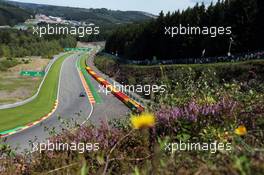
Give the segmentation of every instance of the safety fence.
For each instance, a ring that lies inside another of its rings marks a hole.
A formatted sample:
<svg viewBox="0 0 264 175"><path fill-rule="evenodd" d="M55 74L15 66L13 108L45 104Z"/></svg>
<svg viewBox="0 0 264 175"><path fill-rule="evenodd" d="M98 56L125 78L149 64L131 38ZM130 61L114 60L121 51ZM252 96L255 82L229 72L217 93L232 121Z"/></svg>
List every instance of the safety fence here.
<svg viewBox="0 0 264 175"><path fill-rule="evenodd" d="M161 64L165 65L170 64L206 64L210 63L227 62L249 61L251 60L258 59L264 59L264 51L258 51L254 52L249 52L237 54L235 54L228 56L224 56L206 57L186 58L165 59L158 59L154 58L144 59L125 59L117 56L113 54L110 54L105 52L101 52L97 55L107 56L120 62L120 63L127 64L146 65L156 65Z"/></svg>
<svg viewBox="0 0 264 175"><path fill-rule="evenodd" d="M104 87L106 88L116 97L131 109L133 112L140 113L144 111L144 107L138 102L131 98L129 96L122 92L118 90L111 84L106 80L97 75L91 68L87 66L86 69L89 74L98 82Z"/></svg>

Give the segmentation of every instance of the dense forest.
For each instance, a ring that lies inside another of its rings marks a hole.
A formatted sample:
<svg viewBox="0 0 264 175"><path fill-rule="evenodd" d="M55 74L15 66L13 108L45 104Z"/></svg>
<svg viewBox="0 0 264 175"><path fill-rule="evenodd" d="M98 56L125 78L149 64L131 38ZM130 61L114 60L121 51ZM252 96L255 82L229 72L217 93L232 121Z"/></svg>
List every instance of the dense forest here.
<svg viewBox="0 0 264 175"><path fill-rule="evenodd" d="M183 11L177 11L165 14L162 11L157 19L141 24L130 24L124 27L118 28L109 38L106 43L106 52L117 54L123 58L136 60L151 59L155 57L160 60L171 59L194 58L200 57L204 51L204 57L218 56L227 55L230 43L230 37L234 38L233 39L231 50L232 54L263 50L264 33L263 31L264 25L263 21L264 13L264 4L263 0L232 0L220 1L220 0L214 4L212 2L208 7L203 4L196 4L196 6L187 9ZM172 37L164 34L166 26L178 26L179 24L202 27L207 26L225 27L230 26L232 27L232 34L213 37L206 35L179 35Z"/></svg>
<svg viewBox="0 0 264 175"><path fill-rule="evenodd" d="M53 16L57 16L62 17L68 20L84 21L90 23L94 23L97 25L107 27L112 26L116 24L122 24L134 22L147 20L152 18L153 15L138 11L127 11L111 10L104 8L97 8L99 9L89 8L90 9L82 8L68 7L49 5L37 4L29 3L25 3L10 1L9 3L20 7L27 10L34 11L35 13L39 13L48 15Z"/></svg>
<svg viewBox="0 0 264 175"><path fill-rule="evenodd" d="M122 26L129 23L145 21L157 17L151 14L139 11L127 11L111 10L103 8L94 9L93 7L88 9L84 8L68 7L48 5L41 4L25 3L13 1L8 1L8 3L25 10L43 14L50 16L55 16L62 17L68 20L83 21L89 23L94 23L95 25L100 27L100 35L96 35L86 36L82 38L77 38L78 40L87 42L94 41L102 41L109 37L112 32L118 27Z"/></svg>
<svg viewBox="0 0 264 175"><path fill-rule="evenodd" d="M76 39L73 37L69 36L49 35L45 35L47 36L41 38L37 36L33 35L31 31L23 31L7 29L1 29L0 32L0 57L14 57L33 56L37 56L50 57L62 50L66 47L75 47L76 45Z"/></svg>
<svg viewBox="0 0 264 175"><path fill-rule="evenodd" d="M7 25L13 26L14 25L18 23L24 22L26 19L30 18L31 14L32 16L33 14L31 11L22 9L17 7L13 5L11 5L5 2L0 1L0 26Z"/></svg>

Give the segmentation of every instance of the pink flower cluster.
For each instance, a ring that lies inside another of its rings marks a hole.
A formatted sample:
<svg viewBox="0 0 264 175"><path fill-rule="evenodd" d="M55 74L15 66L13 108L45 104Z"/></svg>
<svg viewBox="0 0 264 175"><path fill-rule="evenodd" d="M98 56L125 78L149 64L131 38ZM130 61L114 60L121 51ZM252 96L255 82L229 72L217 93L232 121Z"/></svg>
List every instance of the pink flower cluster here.
<svg viewBox="0 0 264 175"><path fill-rule="evenodd" d="M197 120L199 116L217 116L221 115L232 116L235 109L238 105L238 103L234 101L227 98L222 98L218 103L212 104L200 105L194 100L190 102L186 105L182 107L176 107L162 108L158 111L156 113L157 118L161 121L166 121L174 119L186 119L190 121L195 121Z"/></svg>

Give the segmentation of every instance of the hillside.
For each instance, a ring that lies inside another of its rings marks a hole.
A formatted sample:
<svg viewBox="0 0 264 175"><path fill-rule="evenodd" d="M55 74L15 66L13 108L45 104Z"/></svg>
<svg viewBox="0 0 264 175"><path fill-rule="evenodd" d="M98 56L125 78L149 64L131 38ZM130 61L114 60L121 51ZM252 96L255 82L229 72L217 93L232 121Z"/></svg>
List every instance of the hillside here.
<svg viewBox="0 0 264 175"><path fill-rule="evenodd" d="M0 26L9 25L13 26L14 25L18 23L23 22L31 16L33 14L30 11L22 9L22 8L17 7L13 5L8 4L4 2L0 2Z"/></svg>
<svg viewBox="0 0 264 175"><path fill-rule="evenodd" d="M109 10L104 8L98 9L94 9L90 8L90 9L81 8L67 7L57 6L38 4L29 3L25 3L9 1L10 4L16 5L27 10L31 10L35 12L36 13L41 13L46 15L64 17L64 18L69 20L86 21L90 23L94 23L98 25L104 26L114 24L121 24L134 22L147 20L152 18L153 15L138 11L119 11Z"/></svg>

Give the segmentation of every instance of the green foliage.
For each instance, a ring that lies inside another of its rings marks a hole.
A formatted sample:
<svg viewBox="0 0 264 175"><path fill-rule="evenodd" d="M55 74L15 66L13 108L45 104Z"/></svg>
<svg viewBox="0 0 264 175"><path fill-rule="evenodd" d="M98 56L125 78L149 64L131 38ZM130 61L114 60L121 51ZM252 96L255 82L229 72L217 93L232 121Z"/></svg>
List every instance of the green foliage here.
<svg viewBox="0 0 264 175"><path fill-rule="evenodd" d="M20 63L15 59L3 59L5 60L1 60L0 63L0 71L6 71L8 68L16 66L16 65Z"/></svg>
<svg viewBox="0 0 264 175"><path fill-rule="evenodd" d="M113 59L106 57L101 56L97 56L94 61L95 66L99 68L100 70L104 70L108 75L112 77L113 75L114 77L114 72L118 72L119 71L119 67L117 63Z"/></svg>
<svg viewBox="0 0 264 175"><path fill-rule="evenodd" d="M252 174L250 172L250 160L245 156L239 156L238 158L238 156L234 158L235 166L239 171L241 174L242 175Z"/></svg>
<svg viewBox="0 0 264 175"><path fill-rule="evenodd" d="M250 98L252 99L256 97L253 95L244 95L243 91L249 92L251 90L259 92L264 92L264 88L263 84L264 80L264 73L263 71L264 61L260 60L232 63L199 64L178 65L150 66L143 66L122 64L108 56L100 56L100 55L95 58L95 64L101 71L110 76L115 78L119 82L123 82L130 85L145 84L161 84L167 86L166 91L172 93L162 94L156 94L156 101L160 101L164 99L164 102L174 104L184 104L189 101L189 99L198 94L203 98L210 98L212 94L216 94L216 90L219 89L219 93L222 88L228 89L234 93L231 94L240 94L241 96L235 95L241 100ZM229 87L222 86L227 83ZM235 82L240 82L238 83L232 84ZM241 90L237 91L239 87ZM167 96L165 98L158 98ZM215 95L213 98L217 98Z"/></svg>
<svg viewBox="0 0 264 175"><path fill-rule="evenodd" d="M0 110L0 116L10 116L8 117L2 117L0 121L0 131L5 131L9 129L15 128L19 126L23 126L29 123L37 120L44 116L48 113L53 109L56 98L57 98L58 84L60 73L61 66L63 62L70 54L64 54L53 64L48 74L38 95L33 101L28 103L24 105L9 109L6 109Z"/></svg>
<svg viewBox="0 0 264 175"><path fill-rule="evenodd" d="M35 12L52 16L59 16L69 20L84 21L86 21L90 23L94 23L100 26L107 26L115 24L120 24L129 23L135 21L141 21L145 20L150 19L150 17L142 12L134 11L117 11L105 9L106 8L96 9L91 8L89 9L80 8L68 7L57 6L47 5L39 5L27 3L11 2L8 3L14 4L20 7L35 11Z"/></svg>
<svg viewBox="0 0 264 175"><path fill-rule="evenodd" d="M100 27L100 35L95 35L87 36L78 39L81 41L102 41L106 39L116 27L125 24L134 22L138 22L148 20L150 20L152 15L137 11L121 11L109 10L104 8L98 9L92 9L94 8L86 9L82 8L66 7L47 5L39 5L27 3L13 2L8 3L13 4L25 9L50 16L55 16L62 17L68 20L84 21L88 23L94 23L95 25Z"/></svg>
<svg viewBox="0 0 264 175"><path fill-rule="evenodd" d="M11 5L5 2L0 2L0 26L9 25L13 26L14 25L23 22L27 19L29 19L31 15L33 15L34 14L30 11L28 11L13 5Z"/></svg>
<svg viewBox="0 0 264 175"><path fill-rule="evenodd" d="M153 56L160 60L166 60L170 59L179 60L183 60L187 58L200 58L203 50L206 49L205 56L207 57L225 55L227 54L230 40L230 36L232 36L234 40L232 48L232 53L243 53L247 51L264 50L263 43L264 35L262 31L263 29L263 23L262 21L264 4L259 0L250 0L246 1L242 0L232 0L228 1L219 1L215 4L211 4L207 9L204 4L196 5L192 8L188 8L183 11L176 11L165 15L162 11L157 19L143 24L130 24L124 27L121 27L114 32L109 38L106 43L106 51L109 53L118 53L119 56L126 59L139 60L143 60L145 59L152 60ZM207 26L223 27L232 26L232 35L223 35L212 38L206 35L178 35L173 38L165 34L165 27L179 26L179 24L186 26L202 27Z"/></svg>
<svg viewBox="0 0 264 175"><path fill-rule="evenodd" d="M88 170L86 161L84 161L81 171L81 175L87 175L88 174Z"/></svg>
<svg viewBox="0 0 264 175"><path fill-rule="evenodd" d="M14 149L13 151L12 148L8 145L4 143L1 143L2 140L0 140L0 157L6 156L14 158L12 157L15 157L16 153L15 155Z"/></svg>
<svg viewBox="0 0 264 175"><path fill-rule="evenodd" d="M53 38L53 36L49 36L45 38L40 38L37 36L31 35L33 34L29 31L22 31L6 29L2 29L1 31L0 29L0 57L13 57L36 56L41 56L50 58L54 55L63 50L63 48L68 47L75 47L77 43L75 38L70 36L57 36Z"/></svg>
<svg viewBox="0 0 264 175"><path fill-rule="evenodd" d="M155 128L132 130L127 116L119 120L113 120L107 123L103 122L100 126L87 125L76 129L67 128L60 135L52 135L51 141L65 143L85 143L89 142L99 143L100 147L99 151L80 153L73 151L46 151L40 154L36 153L29 156L13 157L8 155L4 158L10 162L6 167L6 172L10 174L16 165L12 162L19 162L18 164L26 168L17 170L20 174L36 174L45 173L57 170L53 173L62 174L68 173L75 174L82 172L92 174L162 174L166 175L175 174L228 174L232 175L243 174L263 175L264 169L264 153L256 149L263 149L264 101L264 91L259 91L258 86L250 85L246 89L243 84L254 81L258 82L259 86L263 86L262 75L263 61L256 61L252 62L227 64L193 65L177 65L158 67L160 66L142 66L118 65L126 75L135 77L136 83L144 77L151 76L146 81L150 84L152 79L166 83L170 88L163 94L156 94L157 100L154 106L147 108L155 113L157 119ZM181 142L188 143L230 143L232 151L218 150L213 153L205 150L175 151L166 150L168 144ZM237 71L254 70L257 76L246 76L238 77L229 66L233 67ZM246 126L247 134L243 136L236 135L233 130L242 124ZM220 74L234 76L228 81L222 82ZM103 61L110 61L106 58L98 57L96 63L105 66ZM154 77L151 71L162 71L164 73ZM197 115L190 120L189 116L193 114ZM112 64L117 64L112 59ZM179 116L185 114L185 118Z"/></svg>

